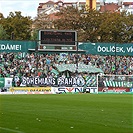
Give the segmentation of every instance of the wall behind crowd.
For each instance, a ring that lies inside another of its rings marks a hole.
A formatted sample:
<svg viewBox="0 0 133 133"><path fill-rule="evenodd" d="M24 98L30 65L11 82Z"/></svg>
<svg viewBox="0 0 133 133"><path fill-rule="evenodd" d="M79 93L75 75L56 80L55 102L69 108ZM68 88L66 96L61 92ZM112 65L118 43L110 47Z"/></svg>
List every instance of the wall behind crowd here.
<svg viewBox="0 0 133 133"><path fill-rule="evenodd" d="M86 54L99 55L107 55L124 56L133 56L133 44L131 43L120 44L116 43L94 43L82 42L78 42L78 45L79 49L84 50ZM39 42L37 41L17 41L9 40L11 41L7 40L0 40L0 53L3 52L7 52L5 53L11 52L16 53L14 52L28 53L32 50L33 51L37 50L37 48L39 44ZM47 50L45 51L44 49L44 52L49 51L51 50ZM56 53L59 50L55 50ZM40 52L39 49L38 52ZM66 52L68 52L67 49Z"/></svg>

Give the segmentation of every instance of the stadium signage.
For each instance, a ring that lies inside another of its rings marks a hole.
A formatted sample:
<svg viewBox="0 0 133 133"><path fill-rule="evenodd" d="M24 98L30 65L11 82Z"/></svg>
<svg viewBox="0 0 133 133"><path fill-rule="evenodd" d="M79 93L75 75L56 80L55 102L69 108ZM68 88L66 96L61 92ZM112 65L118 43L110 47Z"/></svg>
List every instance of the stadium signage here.
<svg viewBox="0 0 133 133"><path fill-rule="evenodd" d="M55 85L55 79L53 78L46 78L32 77L34 78L30 77L23 77L22 79L22 83L20 84L25 85Z"/></svg>
<svg viewBox="0 0 133 133"><path fill-rule="evenodd" d="M0 50L18 50L16 51L21 50L21 45L16 45L4 44L0 44Z"/></svg>
<svg viewBox="0 0 133 133"><path fill-rule="evenodd" d="M73 92L74 93L79 92L83 92L84 87L59 87L56 89L55 87L55 92L58 93L64 93ZM87 87L86 90L86 92L95 93L99 92L98 91L97 87Z"/></svg>
<svg viewBox="0 0 133 133"><path fill-rule="evenodd" d="M11 92L16 91L30 91L28 92L35 91L43 91L46 92L44 91L49 92L50 91L51 93L51 87L10 87L10 90Z"/></svg>
<svg viewBox="0 0 133 133"><path fill-rule="evenodd" d="M29 49L35 49L36 45L36 41L26 41L12 40L0 40L0 52L14 52L14 53L18 52L27 53Z"/></svg>
<svg viewBox="0 0 133 133"><path fill-rule="evenodd" d="M65 78L59 77L57 80L57 84L60 85L74 85L83 86L85 82L85 81L82 77L78 78L80 77L70 78Z"/></svg>
<svg viewBox="0 0 133 133"><path fill-rule="evenodd" d="M77 37L77 33L76 31L68 30L40 30L39 33L39 39L40 45L55 45L53 46L61 45L59 46L67 45L69 46L76 45Z"/></svg>
<svg viewBox="0 0 133 133"><path fill-rule="evenodd" d="M47 78L33 77L22 77L22 81L21 85L23 86L32 85L37 85L41 86L39 85L55 86L55 85L62 86L73 86L71 85L83 86L85 82L85 81L82 77L78 78L80 77L70 78L65 78L61 77L57 78Z"/></svg>
<svg viewBox="0 0 133 133"><path fill-rule="evenodd" d="M113 88L115 87L110 87L104 88L100 87L102 88L98 88L99 93L100 92L107 93L121 93L130 92L132 90L130 88L124 87L117 87Z"/></svg>
<svg viewBox="0 0 133 133"><path fill-rule="evenodd" d="M122 56L126 55L133 56L133 44L131 43L120 44L116 43L117 44L113 43L80 43L79 46L80 49L85 50L86 50L87 55L88 54L99 55L116 55L114 54L119 55L124 55Z"/></svg>
<svg viewBox="0 0 133 133"><path fill-rule="evenodd" d="M105 47L98 46L97 49L98 52L115 52L116 49L116 52L120 52L125 53L125 51L129 52L133 52L133 47L131 46L132 47L127 47L124 51L124 47L116 47L116 48L115 50L115 46Z"/></svg>
<svg viewBox="0 0 133 133"><path fill-rule="evenodd" d="M68 87L59 87L57 91L57 92L61 93L60 92L64 93L69 92L83 92L83 88L82 87L80 88Z"/></svg>

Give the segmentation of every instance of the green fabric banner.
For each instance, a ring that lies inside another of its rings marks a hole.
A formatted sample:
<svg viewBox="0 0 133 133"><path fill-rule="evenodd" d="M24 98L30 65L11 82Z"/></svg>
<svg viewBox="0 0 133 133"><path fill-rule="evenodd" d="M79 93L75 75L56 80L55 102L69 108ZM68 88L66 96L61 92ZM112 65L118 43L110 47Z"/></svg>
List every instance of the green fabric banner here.
<svg viewBox="0 0 133 133"><path fill-rule="evenodd" d="M86 51L87 54L100 55L118 55L129 56L133 56L133 43L117 44L119 43L79 43L79 48Z"/></svg>
<svg viewBox="0 0 133 133"><path fill-rule="evenodd" d="M133 87L133 83L131 82L123 81L117 82L119 81L103 81L104 85L107 87L129 87L129 88Z"/></svg>
<svg viewBox="0 0 133 133"><path fill-rule="evenodd" d="M36 45L36 42L34 41L17 41L9 40L11 41L5 40L0 40L0 52L23 52L27 53L28 51L28 49L35 49Z"/></svg>
<svg viewBox="0 0 133 133"><path fill-rule="evenodd" d="M4 87L5 83L5 79L4 78L0 78L0 87Z"/></svg>
<svg viewBox="0 0 133 133"><path fill-rule="evenodd" d="M0 85L1 89L3 87L11 87L12 86L12 82L13 78L0 78Z"/></svg>

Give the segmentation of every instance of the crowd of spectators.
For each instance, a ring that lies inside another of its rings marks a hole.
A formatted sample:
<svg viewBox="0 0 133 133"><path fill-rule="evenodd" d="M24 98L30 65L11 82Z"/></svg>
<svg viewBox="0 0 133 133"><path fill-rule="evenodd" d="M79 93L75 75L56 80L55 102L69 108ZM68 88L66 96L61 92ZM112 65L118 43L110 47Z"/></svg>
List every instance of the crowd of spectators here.
<svg viewBox="0 0 133 133"><path fill-rule="evenodd" d="M127 75L133 75L133 56L116 56L116 59L115 56L108 55L110 56L93 55L85 54L65 54L65 53L61 55L57 53L53 54L44 54L28 53L24 55L21 53L0 53L0 77L5 77L24 76L38 76L49 77L53 76L53 73L51 71L54 65L55 64L68 63L72 63L76 64L77 62L79 63L83 63L87 65L92 65L103 70L104 72L104 74L108 74Z"/></svg>

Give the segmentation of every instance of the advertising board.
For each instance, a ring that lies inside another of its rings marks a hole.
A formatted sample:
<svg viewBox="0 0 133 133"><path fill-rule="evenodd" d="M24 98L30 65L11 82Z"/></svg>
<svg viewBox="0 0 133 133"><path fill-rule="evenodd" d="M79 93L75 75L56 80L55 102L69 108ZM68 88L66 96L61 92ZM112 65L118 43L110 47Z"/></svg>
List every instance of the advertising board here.
<svg viewBox="0 0 133 133"><path fill-rule="evenodd" d="M53 92L55 92L56 94L60 93L58 94L63 93L82 93L84 89L84 87L52 87ZM91 93L98 93L98 91L97 87L87 87L86 90L86 92Z"/></svg>

